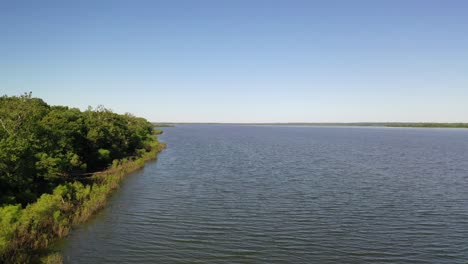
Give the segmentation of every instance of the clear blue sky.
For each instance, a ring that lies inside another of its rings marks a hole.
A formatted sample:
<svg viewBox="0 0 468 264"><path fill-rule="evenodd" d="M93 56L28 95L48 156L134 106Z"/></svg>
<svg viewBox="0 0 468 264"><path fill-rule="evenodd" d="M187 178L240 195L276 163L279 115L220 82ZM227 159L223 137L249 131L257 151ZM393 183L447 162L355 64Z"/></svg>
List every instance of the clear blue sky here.
<svg viewBox="0 0 468 264"><path fill-rule="evenodd" d="M405 121L468 122L468 1L463 0L313 1L276 0L262 1L223 0L111 1L22 1L6 0L0 2L0 94L17 95L28 91L54 105L67 105L82 108L101 104L119 113L130 112L153 121L228 122L343 122L366 121Z"/></svg>

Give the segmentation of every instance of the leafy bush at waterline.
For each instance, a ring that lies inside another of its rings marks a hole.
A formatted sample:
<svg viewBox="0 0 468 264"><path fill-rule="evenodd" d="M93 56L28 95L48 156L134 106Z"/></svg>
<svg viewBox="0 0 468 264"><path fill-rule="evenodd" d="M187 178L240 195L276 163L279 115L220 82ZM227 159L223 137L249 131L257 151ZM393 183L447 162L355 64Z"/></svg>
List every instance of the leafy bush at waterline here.
<svg viewBox="0 0 468 264"><path fill-rule="evenodd" d="M57 238L66 236L72 227L85 221L98 210L105 206L108 195L119 186L120 182L125 175L143 166L145 162L154 158L166 146L155 139L150 145L152 149L136 159L124 159L116 162L104 172L93 175L91 184L84 184L78 181L65 183L57 186L51 194L44 194L34 203L30 204L23 209L20 205L9 205L0 208L0 262L28 263L38 257L33 255L40 250L46 248Z"/></svg>
<svg viewBox="0 0 468 264"><path fill-rule="evenodd" d="M135 117L129 114L118 115L102 107L85 111L66 107L48 105L38 98L32 98L30 93L19 97L0 97L0 204L0 263L29 263L44 254L39 251L47 248L56 238L66 236L73 225L81 223L88 219L94 212L103 207L109 194L118 187L121 180L127 173L142 167L147 160L153 159L166 146L156 140L151 124L144 119ZM60 255L55 254L47 257L44 261L58 263L61 259Z"/></svg>

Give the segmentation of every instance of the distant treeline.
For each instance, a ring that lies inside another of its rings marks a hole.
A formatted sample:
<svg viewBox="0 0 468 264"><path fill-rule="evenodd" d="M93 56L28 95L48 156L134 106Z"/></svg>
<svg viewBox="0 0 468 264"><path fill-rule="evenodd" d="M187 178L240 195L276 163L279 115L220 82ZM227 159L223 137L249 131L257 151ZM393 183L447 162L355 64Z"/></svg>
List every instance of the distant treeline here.
<svg viewBox="0 0 468 264"><path fill-rule="evenodd" d="M174 124L160 123L153 123L151 124L155 127L172 127L176 126Z"/></svg>
<svg viewBox="0 0 468 264"><path fill-rule="evenodd" d="M129 114L119 115L101 106L84 111L63 106L51 106L38 98L33 98L30 93L20 96L0 96L0 207L0 263L27 263L36 262L42 251L50 245L56 238L67 235L71 227L84 221L97 210L104 206L107 197L111 191L118 187L120 181L128 172L142 167L146 161L155 158L165 145L158 142L153 129L153 125L146 120ZM46 258L45 262L60 263L60 255L55 254Z"/></svg>
<svg viewBox="0 0 468 264"><path fill-rule="evenodd" d="M413 127L432 128L468 128L468 123L387 123L389 124L385 124L385 126L390 127Z"/></svg>
<svg viewBox="0 0 468 264"><path fill-rule="evenodd" d="M437 128L468 128L468 123L428 123L420 122L422 123L400 122L363 122L341 123L315 123L293 122L289 122L287 123L179 123L182 124L200 124L225 125L259 125L276 126L274 125L283 126L352 126L375 127L414 127Z"/></svg>

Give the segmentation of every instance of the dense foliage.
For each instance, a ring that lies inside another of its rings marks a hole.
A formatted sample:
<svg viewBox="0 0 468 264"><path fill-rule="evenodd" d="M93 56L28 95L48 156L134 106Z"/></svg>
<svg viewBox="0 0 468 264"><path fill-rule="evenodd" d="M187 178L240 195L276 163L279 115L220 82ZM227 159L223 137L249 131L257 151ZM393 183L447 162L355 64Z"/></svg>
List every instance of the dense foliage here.
<svg viewBox="0 0 468 264"><path fill-rule="evenodd" d="M153 126L143 118L138 118L129 114L119 115L101 106L81 112L79 109L60 106L50 106L38 98L32 98L30 93L20 96L0 97L0 204L20 203L24 205L37 199L40 194L51 191L57 185L84 173L100 170L110 165L113 160L136 155L147 150L146 143L152 135Z"/></svg>
<svg viewBox="0 0 468 264"><path fill-rule="evenodd" d="M0 206L0 263L29 263L34 262L61 263L61 254L54 253L47 256L41 262L39 257L44 255L44 250L57 238L67 235L72 226L84 222L97 210L104 206L108 195L119 186L121 179L129 172L142 167L147 160L153 159L165 146L154 135L153 125L144 119L127 114L121 115L112 112L102 106L82 112L78 109L59 106L50 106L40 99L31 97L30 93L20 96L0 96Z"/></svg>

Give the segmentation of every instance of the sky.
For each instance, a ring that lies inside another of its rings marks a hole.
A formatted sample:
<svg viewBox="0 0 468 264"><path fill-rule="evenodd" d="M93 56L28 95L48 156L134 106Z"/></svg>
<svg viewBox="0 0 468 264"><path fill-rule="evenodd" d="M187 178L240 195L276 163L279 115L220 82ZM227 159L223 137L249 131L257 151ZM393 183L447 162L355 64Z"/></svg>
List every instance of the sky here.
<svg viewBox="0 0 468 264"><path fill-rule="evenodd" d="M46 1L0 0L0 95L19 95L29 91L52 105L65 105L85 109L89 106L103 105L118 113L129 112L157 122L468 122L468 0L389 0L347 1L279 0L259 1L252 0L80 1Z"/></svg>

